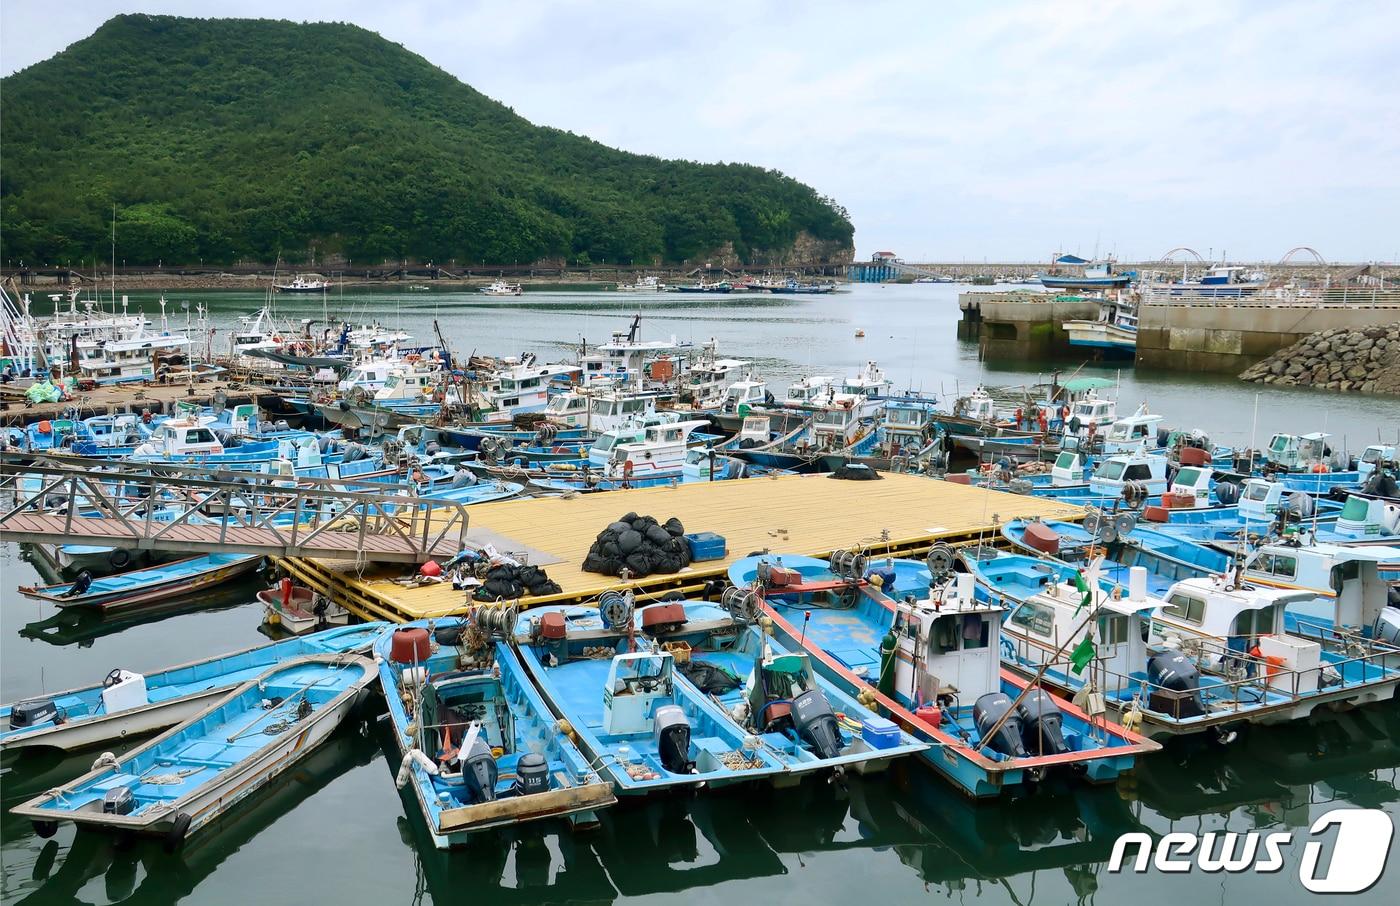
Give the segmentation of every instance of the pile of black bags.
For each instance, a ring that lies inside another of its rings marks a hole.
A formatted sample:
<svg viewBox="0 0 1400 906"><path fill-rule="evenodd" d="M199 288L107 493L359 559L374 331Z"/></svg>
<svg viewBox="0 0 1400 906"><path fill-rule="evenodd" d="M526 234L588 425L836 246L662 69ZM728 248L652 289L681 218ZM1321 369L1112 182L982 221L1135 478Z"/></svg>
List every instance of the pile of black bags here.
<svg viewBox="0 0 1400 906"><path fill-rule="evenodd" d="M654 574L676 573L691 563L689 548L684 538L684 528L678 519L672 518L661 524L649 516L640 516L633 512L608 525L597 537L583 564L584 571L619 577L624 567L634 579Z"/></svg>
<svg viewBox="0 0 1400 906"><path fill-rule="evenodd" d="M544 569L535 566L525 565L499 564L488 569L482 578L482 584L477 589L473 597L483 601L508 600L526 596L556 595L562 591L561 587L549 578Z"/></svg>

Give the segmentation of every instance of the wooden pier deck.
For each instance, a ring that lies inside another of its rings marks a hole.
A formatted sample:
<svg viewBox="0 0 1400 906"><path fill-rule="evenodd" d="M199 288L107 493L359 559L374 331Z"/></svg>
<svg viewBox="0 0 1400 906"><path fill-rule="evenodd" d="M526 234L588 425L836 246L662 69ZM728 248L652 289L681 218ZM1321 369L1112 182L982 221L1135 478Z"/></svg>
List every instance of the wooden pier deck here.
<svg viewBox="0 0 1400 906"><path fill-rule="evenodd" d="M872 554L919 554L935 541L964 542L994 538L998 524L1019 517L1077 519L1084 514L1080 507L1048 499L990 491L917 476L885 473L880 481L843 481L825 475L789 476L629 490L561 498L525 498L471 506L472 535L491 539L499 551L528 551L528 562L542 566L563 591L560 595L522 599L522 605L591 600L607 590L631 586L642 596L699 591L708 580L723 576L729 564L759 550L823 557L834 550L862 547ZM727 538L728 555L722 560L696 562L680 573L648 577L623 583L620 579L582 571L581 565L597 534L628 511L664 520L677 516L689 532L713 531ZM402 621L454 614L470 604L467 593L444 583L409 588L384 573L361 572L347 561L285 558L277 562L289 573L368 618Z"/></svg>

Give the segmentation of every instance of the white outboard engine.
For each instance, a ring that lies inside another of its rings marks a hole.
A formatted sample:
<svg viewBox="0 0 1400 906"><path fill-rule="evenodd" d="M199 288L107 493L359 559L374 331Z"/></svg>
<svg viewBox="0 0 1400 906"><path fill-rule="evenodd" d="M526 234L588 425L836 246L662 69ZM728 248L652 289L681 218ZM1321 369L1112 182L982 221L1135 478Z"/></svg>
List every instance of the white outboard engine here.
<svg viewBox="0 0 1400 906"><path fill-rule="evenodd" d="M1167 649L1150 658L1147 667L1148 682L1157 688L1150 695L1149 708L1168 714L1178 719L1192 717L1203 716L1206 712L1200 691L1200 674L1194 663L1180 651Z"/></svg>
<svg viewBox="0 0 1400 906"><path fill-rule="evenodd" d="M462 760L462 772L464 783L473 803L491 802L496 798L495 787L498 776L498 768L489 746L486 741L478 737L473 743L470 750Z"/></svg>
<svg viewBox="0 0 1400 906"><path fill-rule="evenodd" d="M1011 698L1002 692L989 692L979 697L974 704L974 721L979 734L993 750L1012 757L1028 757L1022 741L1024 733L1021 718L1014 712ZM988 738L989 731L1006 716L995 736Z"/></svg>
<svg viewBox="0 0 1400 906"><path fill-rule="evenodd" d="M688 774L694 771L695 764L689 757L691 729L689 721L681 707L669 703L656 709L654 720L654 739L657 746L659 759L666 770L676 774Z"/></svg>
<svg viewBox="0 0 1400 906"><path fill-rule="evenodd" d="M1070 751L1062 733L1063 715L1053 696L1039 688L1030 691L1020 702L1016 711L1022 723L1022 738L1025 749L1035 755L1063 754Z"/></svg>
<svg viewBox="0 0 1400 906"><path fill-rule="evenodd" d="M548 767L547 759L542 755L534 753L528 753L521 756L517 763L515 793L520 796L546 792L549 788Z"/></svg>
<svg viewBox="0 0 1400 906"><path fill-rule="evenodd" d="M820 758L833 758L839 756L841 749L841 738L837 720L828 700L819 689L809 689L794 697L791 703L791 712L794 728L800 738L808 743Z"/></svg>
<svg viewBox="0 0 1400 906"><path fill-rule="evenodd" d="M1374 630L1374 634L1376 641L1393 646L1400 647L1400 609L1395 606L1388 606L1383 608L1378 616Z"/></svg>

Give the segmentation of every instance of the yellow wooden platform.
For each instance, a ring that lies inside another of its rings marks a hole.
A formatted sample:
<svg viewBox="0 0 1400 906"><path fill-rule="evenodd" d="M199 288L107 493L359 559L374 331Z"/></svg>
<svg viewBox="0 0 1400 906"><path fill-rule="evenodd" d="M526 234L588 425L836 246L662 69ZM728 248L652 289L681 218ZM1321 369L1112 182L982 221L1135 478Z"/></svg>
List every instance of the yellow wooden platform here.
<svg viewBox="0 0 1400 906"><path fill-rule="evenodd" d="M473 529L484 528L510 541L558 560L543 566L564 591L561 595L523 600L526 605L551 601L585 601L624 584L618 578L583 572L580 566L598 533L625 513L634 512L659 519L679 518L688 532L713 531L726 537L729 554L724 560L698 562L680 573L631 581L630 586L660 595L676 589L695 591L708 579L722 575L730 563L758 550L822 557L837 549L863 548L873 554L918 553L936 541L994 540L997 525L1018 517L1077 519L1083 515L1081 507L1048 499L1002 493L911 475L884 474L880 481L844 481L824 475L785 476L618 491L565 498L524 498L477 505L469 509ZM282 560L281 565L299 579L341 601L363 616L396 620L418 619L457 613L469 604L466 594L445 583L411 588L343 561Z"/></svg>

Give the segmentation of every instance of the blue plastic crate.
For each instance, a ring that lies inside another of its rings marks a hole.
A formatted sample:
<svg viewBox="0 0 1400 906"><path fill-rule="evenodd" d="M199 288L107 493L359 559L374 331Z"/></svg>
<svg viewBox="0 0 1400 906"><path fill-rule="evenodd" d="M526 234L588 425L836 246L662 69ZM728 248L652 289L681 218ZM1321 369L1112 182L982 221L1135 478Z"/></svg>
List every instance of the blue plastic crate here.
<svg viewBox="0 0 1400 906"><path fill-rule="evenodd" d="M690 551L692 561L701 561L723 559L727 553L726 539L717 533L709 532L697 532L684 535Z"/></svg>
<svg viewBox="0 0 1400 906"><path fill-rule="evenodd" d="M900 743L900 730L895 723L885 718L877 716L870 716L862 719L862 737L866 743L877 750L897 747Z"/></svg>

